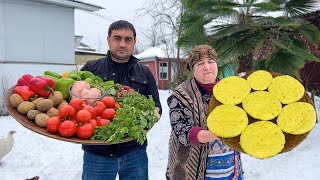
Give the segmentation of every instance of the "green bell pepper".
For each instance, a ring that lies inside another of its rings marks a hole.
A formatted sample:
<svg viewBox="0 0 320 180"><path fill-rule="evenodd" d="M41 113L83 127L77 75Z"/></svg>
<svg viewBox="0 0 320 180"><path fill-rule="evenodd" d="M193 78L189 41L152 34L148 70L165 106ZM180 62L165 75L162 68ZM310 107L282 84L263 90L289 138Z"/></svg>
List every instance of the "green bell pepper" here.
<svg viewBox="0 0 320 180"><path fill-rule="evenodd" d="M94 84L94 80L90 78L86 78L84 81L90 84Z"/></svg>
<svg viewBox="0 0 320 180"><path fill-rule="evenodd" d="M81 80L81 78L80 73L76 70L72 70L69 75L69 78L71 78L75 80Z"/></svg>
<svg viewBox="0 0 320 180"><path fill-rule="evenodd" d="M95 80L96 77L95 76L92 72L88 71L80 71L81 79L84 80L88 78L92 78L90 79Z"/></svg>
<svg viewBox="0 0 320 180"><path fill-rule="evenodd" d="M62 93L63 97L65 100L69 100L70 96L69 91L69 86L77 81L71 78L60 78L62 79L58 79L55 85L55 89L56 91L60 91Z"/></svg>
<svg viewBox="0 0 320 180"><path fill-rule="evenodd" d="M99 76L95 76L95 80L96 84L99 84L104 82L103 79Z"/></svg>
<svg viewBox="0 0 320 180"><path fill-rule="evenodd" d="M61 78L61 75L58 73L51 71L46 71L45 70L44 75L48 75L52 76L56 78Z"/></svg>

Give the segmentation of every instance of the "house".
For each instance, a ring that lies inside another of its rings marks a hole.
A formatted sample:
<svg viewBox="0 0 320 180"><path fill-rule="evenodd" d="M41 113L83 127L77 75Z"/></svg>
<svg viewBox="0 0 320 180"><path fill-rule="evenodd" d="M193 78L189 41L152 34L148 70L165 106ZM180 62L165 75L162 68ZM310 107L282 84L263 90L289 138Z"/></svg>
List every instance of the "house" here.
<svg viewBox="0 0 320 180"><path fill-rule="evenodd" d="M301 78L306 88L314 94L319 95L320 95L320 62L316 62L312 61L313 62L306 62L305 65L300 71ZM304 19L315 25L319 30L320 28L320 9L316 11L308 14L304 16ZM309 49L314 55L320 59L320 45L318 44L308 44L309 48Z"/></svg>
<svg viewBox="0 0 320 180"><path fill-rule="evenodd" d="M137 55L133 55L140 60L139 63L148 66L152 73L156 81L158 88L162 90L166 90L170 88L170 84L177 72L177 69L179 63L180 65L180 69L183 69L186 60L182 59L178 62L178 60L174 58L166 58L165 54L162 49L161 49L157 47L153 47L148 49Z"/></svg>
<svg viewBox="0 0 320 180"><path fill-rule="evenodd" d="M92 12L97 11L104 8L95 5L86 3L76 0L0 0L0 89L0 114L4 108L3 97L6 91L16 83L18 78L23 74L28 73L34 75L42 75L45 70L50 70L62 73L68 70L75 69L75 42L74 11L76 9Z"/></svg>
<svg viewBox="0 0 320 180"><path fill-rule="evenodd" d="M157 83L158 89L165 90L169 89L170 83L173 79L177 71L177 67L178 61L174 58L166 58L165 54L161 48L155 47L147 49L141 53L134 56L140 60L139 63L149 67ZM76 56L76 64L81 68L87 61L96 60L105 57L106 53L99 52L87 50L86 49L91 47L88 47L82 43L80 41L78 46L75 52ZM185 60L183 58L179 63L182 70L185 64Z"/></svg>
<svg viewBox="0 0 320 180"><path fill-rule="evenodd" d="M107 56L107 54L105 53L93 51L84 50L76 49L75 52L75 63L80 66L84 65L87 61L95 60L103 58Z"/></svg>
<svg viewBox="0 0 320 180"><path fill-rule="evenodd" d="M75 63L80 67L81 67L88 61L100 59L106 56L106 53L101 52L97 52L96 49L93 48L86 44L81 41L83 37L83 36L76 33L75 36Z"/></svg>

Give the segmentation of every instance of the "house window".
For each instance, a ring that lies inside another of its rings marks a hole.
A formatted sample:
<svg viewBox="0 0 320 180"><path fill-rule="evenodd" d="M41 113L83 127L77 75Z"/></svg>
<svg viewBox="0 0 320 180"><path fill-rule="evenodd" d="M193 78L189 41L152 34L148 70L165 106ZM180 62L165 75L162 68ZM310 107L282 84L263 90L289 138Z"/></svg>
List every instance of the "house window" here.
<svg viewBox="0 0 320 180"><path fill-rule="evenodd" d="M159 65L159 79L162 80L168 80L168 62L160 62Z"/></svg>

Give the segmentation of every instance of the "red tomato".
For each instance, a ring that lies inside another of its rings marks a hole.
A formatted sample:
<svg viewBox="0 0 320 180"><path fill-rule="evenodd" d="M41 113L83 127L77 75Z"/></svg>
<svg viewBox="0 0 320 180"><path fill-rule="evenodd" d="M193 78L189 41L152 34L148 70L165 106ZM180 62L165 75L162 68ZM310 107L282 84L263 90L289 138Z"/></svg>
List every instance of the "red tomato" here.
<svg viewBox="0 0 320 180"><path fill-rule="evenodd" d="M115 109L116 109L120 108L120 104L116 103L115 105Z"/></svg>
<svg viewBox="0 0 320 180"><path fill-rule="evenodd" d="M83 108L83 110L85 110L89 111L91 115L91 119L94 119L95 118L97 114L95 108L93 106L89 105L85 105Z"/></svg>
<svg viewBox="0 0 320 180"><path fill-rule="evenodd" d="M103 126L111 123L111 121L107 119L100 119L98 120L97 121L97 126Z"/></svg>
<svg viewBox="0 0 320 180"><path fill-rule="evenodd" d="M76 117L76 122L79 123L86 123L90 121L91 117L92 116L90 112L86 110L81 110L77 112Z"/></svg>
<svg viewBox="0 0 320 180"><path fill-rule="evenodd" d="M77 131L77 127L75 123L73 121L67 120L63 122L62 122L59 127L59 134L64 137L69 137L73 136L76 132Z"/></svg>
<svg viewBox="0 0 320 180"><path fill-rule="evenodd" d="M49 118L46 123L46 127L48 132L53 133L57 133L59 131L60 121L58 116L54 116L50 118Z"/></svg>
<svg viewBox="0 0 320 180"><path fill-rule="evenodd" d="M95 128L97 125L97 120L95 119L90 119L89 123Z"/></svg>
<svg viewBox="0 0 320 180"><path fill-rule="evenodd" d="M59 112L59 118L62 119L71 119L75 118L76 114L76 110L70 105L66 105L62 107Z"/></svg>
<svg viewBox="0 0 320 180"><path fill-rule="evenodd" d="M83 125L78 127L76 133L77 137L82 138L80 139L85 139L89 138L93 135L94 131L94 127L91 125L93 124L87 123Z"/></svg>
<svg viewBox="0 0 320 180"><path fill-rule="evenodd" d="M77 112L83 108L83 99L77 98L72 99L69 103L69 105L70 105L75 108L75 109Z"/></svg>
<svg viewBox="0 0 320 180"><path fill-rule="evenodd" d="M114 108L115 106L116 101L115 100L112 96L106 96L104 97L103 97L101 101L106 105L106 107L110 108Z"/></svg>
<svg viewBox="0 0 320 180"><path fill-rule="evenodd" d="M99 120L103 118L100 116L96 116L95 120L97 120L98 121Z"/></svg>
<svg viewBox="0 0 320 180"><path fill-rule="evenodd" d="M101 115L103 119L107 119L112 120L114 116L116 113L116 111L114 109L110 108L106 109L105 111L103 111Z"/></svg>
<svg viewBox="0 0 320 180"><path fill-rule="evenodd" d="M96 111L97 116L98 115L101 115L104 110L106 109L106 105L101 101L97 101L96 103L95 101L94 107Z"/></svg>

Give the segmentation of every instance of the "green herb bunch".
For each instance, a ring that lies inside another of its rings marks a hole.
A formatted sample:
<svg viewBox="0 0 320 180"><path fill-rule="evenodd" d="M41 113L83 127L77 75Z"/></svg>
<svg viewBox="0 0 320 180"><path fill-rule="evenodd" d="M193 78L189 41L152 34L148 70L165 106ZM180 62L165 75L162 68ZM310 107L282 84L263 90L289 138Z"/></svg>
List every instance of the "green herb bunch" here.
<svg viewBox="0 0 320 180"><path fill-rule="evenodd" d="M119 143L122 139L126 138L135 139L142 145L146 139L147 132L159 119L158 115L155 111L155 103L151 96L147 97L140 94L133 90L132 92L123 94L122 97L116 99L120 106L121 107L116 110L116 114L113 119L111 123L106 126L98 127L95 130L94 134L90 139L97 140L101 140L106 141L112 143Z"/></svg>

